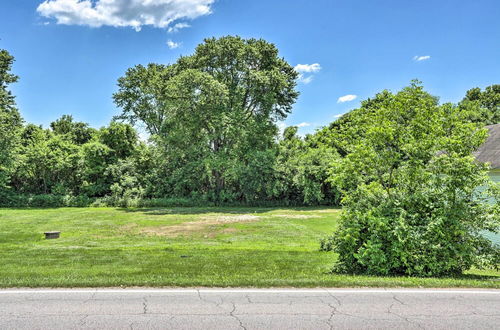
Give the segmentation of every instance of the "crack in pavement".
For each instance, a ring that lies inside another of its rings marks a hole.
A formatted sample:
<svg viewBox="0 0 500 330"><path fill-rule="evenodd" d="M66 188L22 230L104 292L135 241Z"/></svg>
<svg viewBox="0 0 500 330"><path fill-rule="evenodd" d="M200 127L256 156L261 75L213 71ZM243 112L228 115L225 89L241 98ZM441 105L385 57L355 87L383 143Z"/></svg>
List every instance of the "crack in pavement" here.
<svg viewBox="0 0 500 330"><path fill-rule="evenodd" d="M236 315L234 313L236 309L236 307L235 303L231 303L233 308L232 309L229 314L230 316L234 318L239 322L239 326L244 330L247 330L240 318Z"/></svg>
<svg viewBox="0 0 500 330"><path fill-rule="evenodd" d="M386 313L389 314L393 315L405 321L409 324L416 325L418 328L423 329L425 328L420 324L419 323L414 321L410 321L409 318L401 315L392 311L393 306L394 308L395 303L392 303L388 308ZM402 305L406 306L401 300L397 299L395 295L392 296L393 300Z"/></svg>
<svg viewBox="0 0 500 330"><path fill-rule="evenodd" d="M221 296L217 297L221 300L219 302L215 302L215 301L208 300L202 297L200 290L197 290L196 289L199 300L206 303L213 304L217 307L220 308L224 301L223 297Z"/></svg>
<svg viewBox="0 0 500 330"><path fill-rule="evenodd" d="M94 299L95 295L97 294L97 290L95 290L90 297L83 302L83 304L85 304L89 302Z"/></svg>
<svg viewBox="0 0 500 330"><path fill-rule="evenodd" d="M329 303L328 305L331 309L331 313L329 319L328 317L327 323L330 327L330 330L332 330L334 329L333 318L336 314L337 313L337 309L334 305Z"/></svg>
<svg viewBox="0 0 500 330"><path fill-rule="evenodd" d="M85 314L79 321L79 326L82 327L86 324L86 319L91 315Z"/></svg>
<svg viewBox="0 0 500 330"><path fill-rule="evenodd" d="M393 299L402 305L406 306L406 304L401 300L396 297L396 295L393 295Z"/></svg>
<svg viewBox="0 0 500 330"><path fill-rule="evenodd" d="M147 314L148 312L148 302L146 296L144 296L143 299L143 314Z"/></svg>
<svg viewBox="0 0 500 330"><path fill-rule="evenodd" d="M325 289L325 292L327 292L329 296L333 298L338 304L340 306L342 306L342 302L341 302L340 298L337 297L333 295L330 291Z"/></svg>
<svg viewBox="0 0 500 330"><path fill-rule="evenodd" d="M339 303L339 308L335 307L333 304L326 302L320 297L318 297L320 301L324 304L328 305L331 309L334 309L334 313L333 317L332 315L330 315L330 319L334 319L333 318L334 315L341 315L364 320L369 320L371 319L367 318L361 316L350 314L344 312L339 310L339 309L342 305L341 300L334 296L329 292L327 291L330 297L334 298L337 303L338 305Z"/></svg>

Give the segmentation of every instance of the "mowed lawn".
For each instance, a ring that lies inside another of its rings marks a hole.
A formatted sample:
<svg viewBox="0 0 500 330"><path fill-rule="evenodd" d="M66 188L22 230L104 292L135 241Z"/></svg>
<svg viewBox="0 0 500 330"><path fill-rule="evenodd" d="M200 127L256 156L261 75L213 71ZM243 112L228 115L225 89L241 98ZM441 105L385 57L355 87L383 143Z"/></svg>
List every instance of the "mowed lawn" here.
<svg viewBox="0 0 500 330"><path fill-rule="evenodd" d="M55 209L0 209L0 287L74 287L159 286L276 287L405 286L440 287L483 287L500 288L500 272L472 270L460 278L419 278L352 276L331 274L330 270L336 258L335 253L319 251L319 239L335 231L341 210L328 208L177 208L145 209L82 208L59 208ZM43 231L61 231L60 239L44 240Z"/></svg>

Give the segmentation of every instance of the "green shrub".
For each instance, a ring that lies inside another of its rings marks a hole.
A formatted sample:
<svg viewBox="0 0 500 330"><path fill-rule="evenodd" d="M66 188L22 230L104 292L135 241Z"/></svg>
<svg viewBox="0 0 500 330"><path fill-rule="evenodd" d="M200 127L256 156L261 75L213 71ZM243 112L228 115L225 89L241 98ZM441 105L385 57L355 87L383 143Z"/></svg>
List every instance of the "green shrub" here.
<svg viewBox="0 0 500 330"><path fill-rule="evenodd" d="M333 250L335 245L334 241L336 237L332 236L328 236L321 239L320 240L320 246L319 250L324 252L328 252Z"/></svg>
<svg viewBox="0 0 500 330"><path fill-rule="evenodd" d="M486 165L476 163L472 154L485 140L486 131L465 120L469 115L466 108L459 109L449 104L439 105L437 99L424 92L421 86L415 83L397 94L384 93L377 96L376 106L365 128L366 135L338 165L334 179L343 190L344 195L340 229L334 234L333 249L340 256L335 269L342 272L384 275L439 276L459 274L473 266L498 266L498 247L494 247L483 235L486 230L499 232L499 205L488 203L489 194L478 188L494 184L488 181Z"/></svg>

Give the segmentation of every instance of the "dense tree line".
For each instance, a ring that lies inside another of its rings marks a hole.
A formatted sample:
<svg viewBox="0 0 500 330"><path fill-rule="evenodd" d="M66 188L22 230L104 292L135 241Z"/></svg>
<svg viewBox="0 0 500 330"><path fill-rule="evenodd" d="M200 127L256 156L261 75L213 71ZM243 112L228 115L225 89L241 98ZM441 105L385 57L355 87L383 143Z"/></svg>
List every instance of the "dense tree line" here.
<svg viewBox="0 0 500 330"><path fill-rule="evenodd" d="M364 139L382 105L395 94L383 91L316 133L302 137L297 134L297 127L288 127L280 135L277 123L287 117L298 95L296 88L297 73L280 57L275 46L262 40L225 37L218 39L208 39L197 47L193 55L182 57L171 65L154 64L133 66L118 82L118 89L113 98L122 111L107 127L96 129L67 115L51 123L49 128L23 123L8 86L19 78L10 72L14 58L5 50L0 51L0 196L2 205L87 205L99 199L104 204L133 204L144 200L185 203L311 205L340 205L343 187L335 178L340 175L335 166L355 151ZM462 119L480 125L499 122L500 86L494 84L483 91L477 88L471 90L453 110L467 115ZM145 126L150 136L149 142L140 141L133 125L139 122ZM437 104L437 99L429 95L429 99Z"/></svg>
<svg viewBox="0 0 500 330"><path fill-rule="evenodd" d="M10 104L1 108L6 133L2 142L6 144L2 171L1 205L86 205L97 201L107 204L126 204L149 200L153 203L219 203L296 205L339 204L339 194L326 179L329 161L336 157L336 153L310 147L314 142L298 136L296 128L288 128L281 139L277 124L289 114L297 97L296 82L298 75L293 68L280 57L275 46L262 40L226 37L218 39L208 39L198 47L193 55L180 58L176 63L169 65L152 64L130 68L118 82L118 90L114 97L116 104L124 110L106 127L95 129L66 115L53 122L46 128L32 124L23 124L7 86L18 78L9 73L13 59L6 51L3 63L5 100ZM145 126L150 136L149 142L140 141L133 125L139 122Z"/></svg>

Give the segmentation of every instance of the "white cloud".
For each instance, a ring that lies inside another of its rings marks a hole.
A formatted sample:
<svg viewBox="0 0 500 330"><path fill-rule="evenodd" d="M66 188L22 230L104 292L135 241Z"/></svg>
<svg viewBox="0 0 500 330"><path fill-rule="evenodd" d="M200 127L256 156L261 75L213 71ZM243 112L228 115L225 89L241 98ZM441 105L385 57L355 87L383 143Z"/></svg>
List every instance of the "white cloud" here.
<svg viewBox="0 0 500 330"><path fill-rule="evenodd" d="M298 64L294 67L295 71L299 72L300 73L315 73L320 71L321 69L321 67L319 63L315 63L313 64Z"/></svg>
<svg viewBox="0 0 500 330"><path fill-rule="evenodd" d="M295 71L299 73L298 81L305 84L309 84L313 79L313 73L316 73L320 71L321 67L319 63L316 63L312 64L298 64L294 67ZM309 73L309 75L305 75L304 73Z"/></svg>
<svg viewBox="0 0 500 330"><path fill-rule="evenodd" d="M347 94L349 95L345 95L338 98L337 103L342 103L352 101L356 99L357 97L357 95Z"/></svg>
<svg viewBox="0 0 500 330"><path fill-rule="evenodd" d="M345 113L340 113L342 114L338 114L334 116L334 118L338 118L342 117Z"/></svg>
<svg viewBox="0 0 500 330"><path fill-rule="evenodd" d="M44 17L56 19L57 24L74 25L84 25L94 27L108 26L119 27L131 27L138 31L144 26L151 26L161 28L166 28L175 21L181 19L194 19L200 16L211 14L211 6L215 0L46 0L37 7L37 12Z"/></svg>
<svg viewBox="0 0 500 330"><path fill-rule="evenodd" d="M190 27L190 25L182 22L183 23L177 23L171 27L168 28L168 32L170 33L174 33L179 31L181 29Z"/></svg>
<svg viewBox="0 0 500 330"><path fill-rule="evenodd" d="M309 126L312 124L305 122L301 122L303 123L299 123L298 125L295 125L300 128Z"/></svg>
<svg viewBox="0 0 500 330"><path fill-rule="evenodd" d="M425 56L414 56L413 60L418 61L422 61L427 60L431 58L432 57L427 55Z"/></svg>
<svg viewBox="0 0 500 330"><path fill-rule="evenodd" d="M172 40L168 40L166 44L167 44L167 45L170 49L174 49L180 47L181 44L173 41Z"/></svg>

